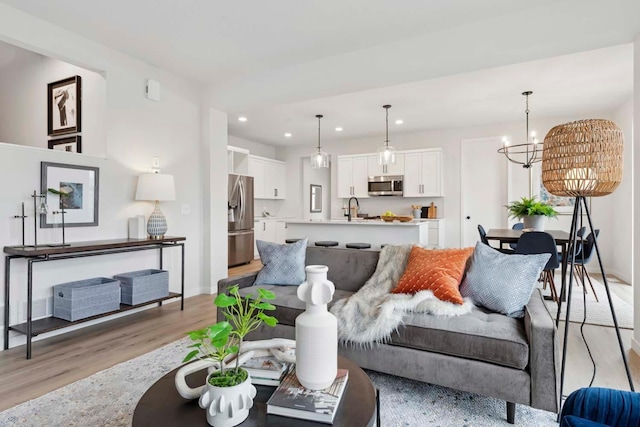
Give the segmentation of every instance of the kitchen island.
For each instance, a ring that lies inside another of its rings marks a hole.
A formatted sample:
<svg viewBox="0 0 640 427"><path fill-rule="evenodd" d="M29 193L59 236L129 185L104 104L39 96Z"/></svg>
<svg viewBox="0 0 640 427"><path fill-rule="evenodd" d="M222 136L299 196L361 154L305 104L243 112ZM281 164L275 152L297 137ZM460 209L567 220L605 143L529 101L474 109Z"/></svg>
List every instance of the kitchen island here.
<svg viewBox="0 0 640 427"><path fill-rule="evenodd" d="M286 220L286 238L302 238L307 237L311 246L317 241L330 240L339 242L339 247L345 247L345 243L370 243L373 249L380 249L380 245L387 244L417 244L431 248L444 248L444 219L420 219L407 222L385 222L381 220L373 220L355 219L350 222L346 220L339 219L337 220Z"/></svg>

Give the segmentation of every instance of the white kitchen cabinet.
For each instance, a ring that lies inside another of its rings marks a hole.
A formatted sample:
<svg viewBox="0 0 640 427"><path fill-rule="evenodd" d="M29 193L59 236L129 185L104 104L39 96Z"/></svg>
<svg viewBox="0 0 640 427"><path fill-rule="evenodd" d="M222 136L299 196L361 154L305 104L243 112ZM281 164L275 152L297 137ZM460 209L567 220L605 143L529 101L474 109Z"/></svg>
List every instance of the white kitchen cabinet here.
<svg viewBox="0 0 640 427"><path fill-rule="evenodd" d="M254 177L254 199L286 199L286 192L285 188L286 184L286 172L285 163L280 161L249 155L248 167L249 175Z"/></svg>
<svg viewBox="0 0 640 427"><path fill-rule="evenodd" d="M249 151L238 147L231 146L227 146L227 170L229 174L249 175L248 165L249 161Z"/></svg>
<svg viewBox="0 0 640 427"><path fill-rule="evenodd" d="M286 237L286 225L284 220L262 219L254 220L254 258L259 258L256 241L259 240L284 244Z"/></svg>
<svg viewBox="0 0 640 427"><path fill-rule="evenodd" d="M360 198L368 198L368 156L338 156L337 166L337 192L339 198L349 198L354 196Z"/></svg>
<svg viewBox="0 0 640 427"><path fill-rule="evenodd" d="M391 175L396 176L405 174L404 153L396 153L396 161L394 164L386 165L386 172L383 165L378 164L378 159L377 155L372 155L368 156L368 176L378 176Z"/></svg>
<svg viewBox="0 0 640 427"><path fill-rule="evenodd" d="M442 153L440 149L431 149L429 150L417 150L404 152L404 170L403 197L439 197L443 196L442 161Z"/></svg>

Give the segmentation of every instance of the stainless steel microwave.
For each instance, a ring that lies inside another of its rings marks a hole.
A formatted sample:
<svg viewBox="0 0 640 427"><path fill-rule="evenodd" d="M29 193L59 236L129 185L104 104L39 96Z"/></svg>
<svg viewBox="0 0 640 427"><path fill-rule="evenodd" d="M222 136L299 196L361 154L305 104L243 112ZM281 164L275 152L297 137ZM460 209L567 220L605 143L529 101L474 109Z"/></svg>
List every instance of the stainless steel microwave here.
<svg viewBox="0 0 640 427"><path fill-rule="evenodd" d="M403 196L403 175L388 175L386 176L368 176L368 196Z"/></svg>

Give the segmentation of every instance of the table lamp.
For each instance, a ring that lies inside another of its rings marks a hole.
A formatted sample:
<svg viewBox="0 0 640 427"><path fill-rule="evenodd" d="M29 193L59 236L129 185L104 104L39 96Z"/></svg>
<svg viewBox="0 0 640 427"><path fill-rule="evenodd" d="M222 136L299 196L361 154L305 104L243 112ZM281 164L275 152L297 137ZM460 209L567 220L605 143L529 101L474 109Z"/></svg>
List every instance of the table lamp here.
<svg viewBox="0 0 640 427"><path fill-rule="evenodd" d="M586 197L596 197L610 195L619 185L622 180L623 170L623 132L613 121L600 119L591 119L572 122L556 126L549 131L545 137L542 159L542 183L550 194L563 197L575 197L573 214L570 231L570 239L566 262L571 264L569 280L563 351L561 366L560 397L563 391L572 287L574 275L573 265L577 257L579 244L577 234L582 219L583 207L592 233L594 229ZM597 239L594 239L594 246L603 280L629 384L632 391L634 387L610 293L608 282L604 271ZM559 299L556 323L558 325L563 297ZM560 295L565 296L564 285Z"/></svg>
<svg viewBox="0 0 640 427"><path fill-rule="evenodd" d="M139 174L137 185L135 200L155 201L155 208L148 219L147 226L147 232L150 239L163 239L168 228L166 219L159 207L159 201L171 201L175 200L175 187L174 178L172 175L156 173Z"/></svg>

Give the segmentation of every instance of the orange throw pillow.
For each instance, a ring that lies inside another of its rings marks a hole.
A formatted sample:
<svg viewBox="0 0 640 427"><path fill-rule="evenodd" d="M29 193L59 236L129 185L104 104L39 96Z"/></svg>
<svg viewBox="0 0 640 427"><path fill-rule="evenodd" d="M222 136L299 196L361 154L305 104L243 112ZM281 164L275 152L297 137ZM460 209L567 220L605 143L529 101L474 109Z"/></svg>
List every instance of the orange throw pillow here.
<svg viewBox="0 0 640 427"><path fill-rule="evenodd" d="M467 260L472 255L474 248L435 250L428 250L414 245L410 254L406 269L392 293L399 293L414 294L423 290L431 290L437 299L457 304L464 304L463 299L459 291L459 286L463 276Z"/></svg>

